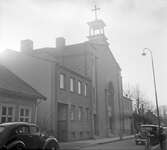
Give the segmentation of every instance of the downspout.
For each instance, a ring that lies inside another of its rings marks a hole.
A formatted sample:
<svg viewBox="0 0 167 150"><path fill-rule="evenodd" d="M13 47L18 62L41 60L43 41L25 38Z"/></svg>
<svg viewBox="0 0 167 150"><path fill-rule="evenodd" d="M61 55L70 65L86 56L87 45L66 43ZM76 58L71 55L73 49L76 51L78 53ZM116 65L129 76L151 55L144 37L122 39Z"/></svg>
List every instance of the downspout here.
<svg viewBox="0 0 167 150"><path fill-rule="evenodd" d="M119 109L119 114L120 112L119 116L120 124L120 128L119 135L121 140L122 138L122 118L121 105L121 101L120 88L119 75L118 73L117 77L118 87L118 95Z"/></svg>

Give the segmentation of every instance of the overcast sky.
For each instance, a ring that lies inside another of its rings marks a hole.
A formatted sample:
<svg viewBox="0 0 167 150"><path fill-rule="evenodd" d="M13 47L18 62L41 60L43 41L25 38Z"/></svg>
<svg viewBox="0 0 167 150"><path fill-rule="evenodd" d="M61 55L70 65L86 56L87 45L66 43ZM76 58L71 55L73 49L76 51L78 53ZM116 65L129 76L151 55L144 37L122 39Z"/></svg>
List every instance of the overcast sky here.
<svg viewBox="0 0 167 150"><path fill-rule="evenodd" d="M142 58L141 53L142 49L146 47L151 49L153 53L155 66L158 95L158 98L160 105L167 105L166 91L167 77L167 32L167 0L0 0L0 49L10 48L15 50L19 50L20 44L20 40L26 39L28 38L34 40L34 48L46 47L51 46L51 47L55 46L55 38L61 36L65 37L68 44L73 44L85 41L87 40L86 36L88 35L88 27L87 22L94 19L94 15L91 10L95 4L102 9L98 13L98 18L103 19L106 24L105 32L112 52L116 58L122 69L122 76L124 85L128 84L132 86L138 85L151 101L155 105L154 91L150 55Z"/></svg>

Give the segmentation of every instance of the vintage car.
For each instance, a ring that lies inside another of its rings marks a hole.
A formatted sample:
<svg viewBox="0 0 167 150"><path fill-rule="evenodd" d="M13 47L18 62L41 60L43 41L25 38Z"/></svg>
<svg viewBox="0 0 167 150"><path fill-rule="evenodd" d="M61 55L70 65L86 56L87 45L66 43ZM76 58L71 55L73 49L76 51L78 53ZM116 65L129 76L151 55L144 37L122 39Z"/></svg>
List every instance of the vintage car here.
<svg viewBox="0 0 167 150"><path fill-rule="evenodd" d="M167 127L163 127L164 132L167 136Z"/></svg>
<svg viewBox="0 0 167 150"><path fill-rule="evenodd" d="M140 125L140 129L139 131L135 136L135 141L136 145L141 144L145 144L146 142L147 137L149 136L151 145L155 145L159 142L158 135L159 126L158 125L146 124L142 124L144 125Z"/></svg>
<svg viewBox="0 0 167 150"><path fill-rule="evenodd" d="M5 150L38 150L36 149L43 150L59 150L59 145L57 139L53 137L42 134L39 129L35 124L23 122L12 122L10 123L6 123L0 124L0 150L2 149Z"/></svg>

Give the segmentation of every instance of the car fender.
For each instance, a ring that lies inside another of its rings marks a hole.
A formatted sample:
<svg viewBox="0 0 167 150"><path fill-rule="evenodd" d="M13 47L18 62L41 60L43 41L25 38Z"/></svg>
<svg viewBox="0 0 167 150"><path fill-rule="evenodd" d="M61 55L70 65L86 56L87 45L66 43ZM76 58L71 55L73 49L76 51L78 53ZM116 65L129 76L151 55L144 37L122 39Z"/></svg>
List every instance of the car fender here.
<svg viewBox="0 0 167 150"><path fill-rule="evenodd" d="M55 142L57 145L58 147L58 142L56 138L52 137L50 137L45 140L42 150L43 149L44 150L49 143L51 142Z"/></svg>
<svg viewBox="0 0 167 150"><path fill-rule="evenodd" d="M9 144L5 147L7 147L7 149L11 149L12 148L16 145L18 144L22 144L24 148L26 147L23 141L19 140L18 141L14 141Z"/></svg>

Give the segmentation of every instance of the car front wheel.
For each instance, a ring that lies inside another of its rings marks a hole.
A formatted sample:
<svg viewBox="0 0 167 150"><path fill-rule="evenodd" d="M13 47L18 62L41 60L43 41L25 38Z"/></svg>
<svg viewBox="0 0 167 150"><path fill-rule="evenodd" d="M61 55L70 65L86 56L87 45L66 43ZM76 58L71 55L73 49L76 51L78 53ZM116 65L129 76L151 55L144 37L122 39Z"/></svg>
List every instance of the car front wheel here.
<svg viewBox="0 0 167 150"><path fill-rule="evenodd" d="M58 143L49 143L46 147L46 149L44 150L59 150L59 148L57 144Z"/></svg>
<svg viewBox="0 0 167 150"><path fill-rule="evenodd" d="M25 148L23 144L17 144L10 150L25 150Z"/></svg>

